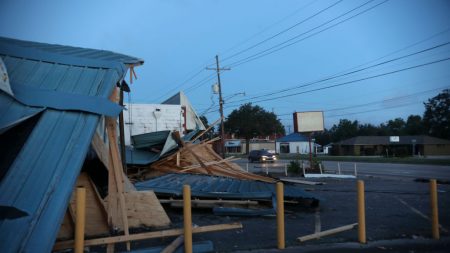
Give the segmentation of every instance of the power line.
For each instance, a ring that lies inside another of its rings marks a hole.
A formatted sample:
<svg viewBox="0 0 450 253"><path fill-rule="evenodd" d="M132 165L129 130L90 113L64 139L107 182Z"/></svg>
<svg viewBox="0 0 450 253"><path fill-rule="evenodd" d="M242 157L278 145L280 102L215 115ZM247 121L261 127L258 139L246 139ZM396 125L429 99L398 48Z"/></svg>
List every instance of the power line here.
<svg viewBox="0 0 450 253"><path fill-rule="evenodd" d="M282 18L276 22L270 25L256 33L252 35L243 41L236 44L223 52L222 51L222 55L227 53L244 44L252 39L257 36L261 34L270 29L276 25L280 24L280 23L294 15L300 11L308 7L312 4L318 1L316 0L314 0L302 6L293 11L292 13Z"/></svg>
<svg viewBox="0 0 450 253"><path fill-rule="evenodd" d="M328 118L338 117L350 115L366 113L371 112L384 110L389 109L393 109L401 107L409 106L410 105L417 104L417 102L409 102L404 104L387 107L386 107L379 109L374 109L362 111L349 113L339 114L340 115L325 116Z"/></svg>
<svg viewBox="0 0 450 253"><path fill-rule="evenodd" d="M303 33L293 37L283 42L242 59L232 63L228 66L235 67L260 58L268 55L300 42L305 40L311 37L321 33L334 27L338 25L354 18L379 6L389 1L390 0L386 0L354 15L337 23L330 26L301 39L293 42L284 46L281 46L304 35L330 23L368 4L375 0L371 0L350 10L330 20Z"/></svg>
<svg viewBox="0 0 450 253"><path fill-rule="evenodd" d="M323 110L323 112L340 111L340 110L353 109L356 107L361 107L375 105L381 103L395 101L401 99L409 98L414 97L439 90L442 90L449 87L447 84L446 86L444 86L432 89L425 90L407 95L401 96L399 96L392 98L381 100L374 101L366 103L336 108L329 109ZM277 114L277 116L283 116L292 115L292 113L286 113L282 114Z"/></svg>
<svg viewBox="0 0 450 253"><path fill-rule="evenodd" d="M362 78L345 82L337 84L327 86L310 90L299 92L294 93L281 96L253 101L254 103L267 101L294 96L298 95L312 92L322 90L328 89L341 86L372 79L380 77L397 73L409 70L439 63L444 62L450 60L450 57L446 57L448 58L445 58L429 62L413 66L384 73L367 77Z"/></svg>
<svg viewBox="0 0 450 253"><path fill-rule="evenodd" d="M248 98L239 100L234 102L242 102L251 100L267 96L267 94L273 95L278 94L297 89L306 87L331 80L346 76L360 72L369 69L373 68L406 58L416 55L424 53L435 49L449 45L450 41L443 43L424 49L408 54L387 60L383 62L375 64L362 68L352 71L337 75L332 76L314 81L289 88L287 88L261 95L255 96Z"/></svg>
<svg viewBox="0 0 450 253"><path fill-rule="evenodd" d="M215 75L213 74L211 74L207 76L201 80L194 84L188 87L185 91L187 93L189 93L194 90L198 88L206 83L211 80L213 80Z"/></svg>
<svg viewBox="0 0 450 253"><path fill-rule="evenodd" d="M180 82L180 84L168 90L168 91L161 95L154 99L157 100L158 100L177 89L178 89L186 84L190 81L192 80L202 73L205 69L204 70L204 65L206 65L211 61L210 59L200 66L202 67L197 71L192 71L187 74L189 76L184 81ZM190 75L189 75L191 73L193 73L194 74Z"/></svg>
<svg viewBox="0 0 450 253"><path fill-rule="evenodd" d="M230 56L224 58L222 61L225 61L235 57L256 47L290 30L317 16L331 8L342 2L344 0L340 0L323 9L316 13L285 29L253 45L235 53Z"/></svg>
<svg viewBox="0 0 450 253"><path fill-rule="evenodd" d="M400 49L395 50L377 58L373 59L361 64L351 67L347 69L327 76L327 77L313 81L312 81L308 83L313 83L317 82L326 81L325 79L330 78L338 78L342 74L353 70L366 65L377 61L383 59L387 57L408 49L415 46L423 43L438 36L448 32L450 29L450 27L447 27L447 28L443 30L433 34L421 40L408 45ZM239 102L241 101L250 100L256 98L263 97L267 95L279 94L280 93L294 89L304 87L301 85L297 85L292 87L279 90L269 91L271 92L262 93L261 95L257 95L244 99L239 100Z"/></svg>

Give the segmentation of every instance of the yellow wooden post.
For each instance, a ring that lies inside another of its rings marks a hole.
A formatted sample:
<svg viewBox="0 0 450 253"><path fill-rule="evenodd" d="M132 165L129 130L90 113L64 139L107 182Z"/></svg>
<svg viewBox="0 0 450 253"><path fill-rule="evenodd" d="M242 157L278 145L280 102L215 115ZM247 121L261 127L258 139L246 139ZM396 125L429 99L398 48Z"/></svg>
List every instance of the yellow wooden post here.
<svg viewBox="0 0 450 253"><path fill-rule="evenodd" d="M366 234L365 213L365 202L364 183L362 180L358 180L357 183L357 195L358 223L358 239L360 243L366 243Z"/></svg>
<svg viewBox="0 0 450 253"><path fill-rule="evenodd" d="M84 251L84 242L85 222L85 218L86 196L86 191L84 187L78 187L76 191L76 214L75 235L75 239L74 252L77 253L83 253Z"/></svg>
<svg viewBox="0 0 450 253"><path fill-rule="evenodd" d="M433 240L434 239L440 239L439 228L438 207L437 185L437 183L435 179L431 179L430 182L430 193L431 213L432 233Z"/></svg>
<svg viewBox="0 0 450 253"><path fill-rule="evenodd" d="M192 253L192 227L191 206L191 195L190 186L188 185L184 185L183 188L183 200L184 204L183 208L184 220L184 244L185 252L188 253Z"/></svg>
<svg viewBox="0 0 450 253"><path fill-rule="evenodd" d="M276 184L276 188L277 208L277 233L278 245L278 249L285 249L285 231L284 210L284 190L283 183L279 182Z"/></svg>

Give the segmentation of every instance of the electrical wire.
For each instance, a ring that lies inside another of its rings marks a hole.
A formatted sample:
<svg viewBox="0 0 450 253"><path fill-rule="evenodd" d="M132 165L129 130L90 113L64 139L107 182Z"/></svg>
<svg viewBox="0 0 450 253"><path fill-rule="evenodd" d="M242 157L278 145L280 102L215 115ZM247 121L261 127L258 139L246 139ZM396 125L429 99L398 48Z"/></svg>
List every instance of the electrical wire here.
<svg viewBox="0 0 450 253"><path fill-rule="evenodd" d="M298 95L312 92L322 90L338 87L350 84L359 82L376 78L384 76L402 72L414 69L431 65L436 64L450 60L450 57L446 57L448 58L444 58L437 60L413 66L400 69L371 76L358 79L345 82L318 88L300 92L293 93L281 96L253 101L254 103L274 100Z"/></svg>
<svg viewBox="0 0 450 253"><path fill-rule="evenodd" d="M375 0L370 0L332 19L327 21L324 23L298 35L291 38L283 42L247 57L229 64L227 67L234 68L238 66L271 54L278 51L290 46L298 43L316 35L321 33L347 21L352 19L373 9L389 1L390 0L386 0L373 6L358 13L352 16L319 31L284 46L281 46L304 35L313 31L334 21L358 9L363 7L368 4Z"/></svg>
<svg viewBox="0 0 450 253"><path fill-rule="evenodd" d="M362 68L352 71L344 73L339 75L335 75L314 81L292 87L270 92L270 95L278 94L293 90L310 86L327 81L350 75L383 65L404 59L413 56L420 54L446 46L450 44L450 41L449 41L424 49L408 54L387 60L380 63L375 64ZM241 102L248 101L267 96L267 94L263 94L265 95L260 95L236 101L237 102Z"/></svg>
<svg viewBox="0 0 450 253"><path fill-rule="evenodd" d="M296 27L317 16L330 9L343 1L344 0L340 0L336 2L323 9L322 9L316 13L308 17L281 31L253 45L235 53L230 56L223 58L222 61L223 62L230 59L235 57L248 51L266 42L271 40Z"/></svg>

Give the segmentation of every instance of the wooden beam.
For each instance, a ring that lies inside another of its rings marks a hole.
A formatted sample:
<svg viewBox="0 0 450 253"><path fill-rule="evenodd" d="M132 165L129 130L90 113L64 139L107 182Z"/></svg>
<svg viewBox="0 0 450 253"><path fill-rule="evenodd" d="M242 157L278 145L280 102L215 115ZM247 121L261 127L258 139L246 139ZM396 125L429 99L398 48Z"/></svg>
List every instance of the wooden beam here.
<svg viewBox="0 0 450 253"><path fill-rule="evenodd" d="M354 223L354 224L347 225L332 229L316 233L300 237L296 238L301 242L303 242L309 240L316 239L321 237L330 235L346 231L350 230L354 228L358 225L358 223Z"/></svg>
<svg viewBox="0 0 450 253"><path fill-rule="evenodd" d="M136 234L118 236L101 238L86 240L85 241L84 245L87 246L101 245L115 243L134 241L141 240L182 235L184 232L182 228L174 229ZM235 229L239 229L243 227L241 223L231 223L227 224L209 225L207 226L193 227L192 230L193 233L201 233L218 231ZM68 249L73 247L73 240L72 240L55 243L53 250L59 250Z"/></svg>
<svg viewBox="0 0 450 253"><path fill-rule="evenodd" d="M193 142L195 141L202 136L210 130L217 124L220 122L221 122L222 117L220 118L213 123L206 129L200 134L197 136L192 140L190 141Z"/></svg>
<svg viewBox="0 0 450 253"><path fill-rule="evenodd" d="M118 194L119 198L119 204L122 216L123 226L124 231L125 235L129 235L129 227L126 208L125 201L124 192L124 188L123 171L122 164L119 157L119 152L117 143L116 124L116 118L106 117L106 123L109 141L110 151L111 155L112 167L117 185ZM130 245L131 244L127 243L127 250L130 251Z"/></svg>
<svg viewBox="0 0 450 253"><path fill-rule="evenodd" d="M199 156L194 152L190 146L191 144L187 144L181 139L180 134L178 131L176 131L172 133L172 136L176 142L180 145L186 150L192 154L197 161L201 166L203 168L206 170L208 174L212 174L211 173L210 169L206 166Z"/></svg>
<svg viewBox="0 0 450 253"><path fill-rule="evenodd" d="M219 136L217 137L216 137L207 141L202 142L202 144L208 144L219 140L222 138Z"/></svg>
<svg viewBox="0 0 450 253"><path fill-rule="evenodd" d="M210 165L214 165L226 162L235 160L239 160L240 158L229 157L218 161L205 162L204 164L208 166ZM184 172L189 170L201 167L200 163L188 166L182 168L184 169L179 172Z"/></svg>
<svg viewBox="0 0 450 253"><path fill-rule="evenodd" d="M185 236L181 235L174 240L174 241L161 251L161 253L171 253L175 252L176 249L183 244L184 238L184 237Z"/></svg>

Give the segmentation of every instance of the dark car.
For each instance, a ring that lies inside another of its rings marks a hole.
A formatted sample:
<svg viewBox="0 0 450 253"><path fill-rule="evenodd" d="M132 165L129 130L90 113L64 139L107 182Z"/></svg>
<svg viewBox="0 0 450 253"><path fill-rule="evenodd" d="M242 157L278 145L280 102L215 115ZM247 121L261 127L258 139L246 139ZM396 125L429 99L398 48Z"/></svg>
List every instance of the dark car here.
<svg viewBox="0 0 450 253"><path fill-rule="evenodd" d="M267 150L251 150L248 157L249 162L259 161L262 162L273 162L277 160L277 159L276 155L272 153Z"/></svg>

